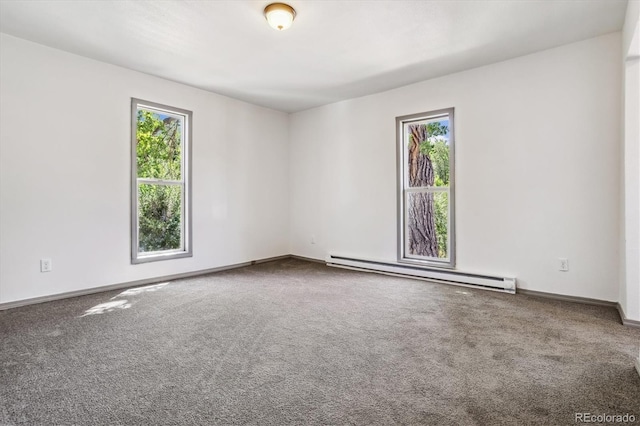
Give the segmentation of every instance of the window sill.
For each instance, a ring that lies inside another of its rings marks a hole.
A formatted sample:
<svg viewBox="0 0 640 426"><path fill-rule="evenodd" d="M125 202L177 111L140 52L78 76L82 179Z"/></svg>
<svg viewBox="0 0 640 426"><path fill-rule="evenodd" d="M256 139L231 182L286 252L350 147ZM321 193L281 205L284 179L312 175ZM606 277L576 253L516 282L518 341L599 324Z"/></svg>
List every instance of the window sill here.
<svg viewBox="0 0 640 426"><path fill-rule="evenodd" d="M397 263L404 265L409 265L431 269L435 269L454 270L456 269L454 260L440 261L430 260L426 260L407 258L399 258Z"/></svg>
<svg viewBox="0 0 640 426"><path fill-rule="evenodd" d="M192 252L188 251L173 251L169 252L161 252L150 254L140 255L139 256L131 259L131 264L139 264L159 261L170 260L189 257L193 256Z"/></svg>

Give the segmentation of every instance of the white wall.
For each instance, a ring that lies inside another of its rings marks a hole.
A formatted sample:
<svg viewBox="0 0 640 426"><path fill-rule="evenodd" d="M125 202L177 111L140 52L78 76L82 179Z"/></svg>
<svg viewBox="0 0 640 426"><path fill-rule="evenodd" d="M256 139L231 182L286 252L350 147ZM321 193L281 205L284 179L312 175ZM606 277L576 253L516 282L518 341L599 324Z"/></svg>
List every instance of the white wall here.
<svg viewBox="0 0 640 426"><path fill-rule="evenodd" d="M626 55L630 53L635 55L640 49L640 37L639 32L640 28L638 27L640 18L640 0L630 0L627 5L627 9L625 15L625 19L622 31L622 38L623 54Z"/></svg>
<svg viewBox="0 0 640 426"><path fill-rule="evenodd" d="M94 61L2 34L0 38L0 239L0 302L7 302L166 275L200 270L288 253L288 115L136 72ZM130 97L136 97L193 111L193 258L130 265ZM39 273L39 258L50 257L53 261L53 272Z"/></svg>
<svg viewBox="0 0 640 426"><path fill-rule="evenodd" d="M370 96L350 100L291 115L273 111L125 69L90 60L5 35L0 36L0 303L203 269L290 253L321 259L329 252L394 261L396 256L396 205L395 116L455 106L456 110L457 162L457 252L459 270L516 275L521 288L615 301L621 297L618 287L621 209L619 178L622 56L620 34L613 34ZM194 258L131 266L129 259L129 103L132 96L194 111ZM39 258L53 258L54 272L39 273ZM557 271L556 258L569 257L571 270L565 274Z"/></svg>
<svg viewBox="0 0 640 426"><path fill-rule="evenodd" d="M291 250L293 254L322 259L329 252L390 261L396 260L396 160L395 117L410 114L455 106L456 137L457 269L517 276L519 288L612 301L618 300L619 212L620 207L619 174L621 74L620 33L615 33L535 54L361 98L353 99L293 114L290 121L291 201ZM570 272L558 272L557 257L569 257ZM317 244L309 243L313 234Z"/></svg>
<svg viewBox="0 0 640 426"><path fill-rule="evenodd" d="M621 185L623 196L622 202L620 274L620 284L619 301L626 317L640 322L640 58L640 1L629 1L622 33L623 44L622 46L624 74L623 86L624 92L623 102L624 106L622 142L622 153L623 157L621 179Z"/></svg>

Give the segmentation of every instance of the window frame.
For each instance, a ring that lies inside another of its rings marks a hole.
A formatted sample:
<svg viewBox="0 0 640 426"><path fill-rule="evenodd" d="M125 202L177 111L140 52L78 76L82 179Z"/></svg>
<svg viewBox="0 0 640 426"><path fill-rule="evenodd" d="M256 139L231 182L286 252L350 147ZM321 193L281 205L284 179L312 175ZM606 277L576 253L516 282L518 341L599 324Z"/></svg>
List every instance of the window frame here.
<svg viewBox="0 0 640 426"><path fill-rule="evenodd" d="M191 186L192 174L192 156L191 152L192 138L192 111L131 97L131 182L130 186L131 196L131 227L130 231L131 247L131 263L135 264L189 257L193 257L192 242L192 210L191 206L192 196ZM148 178L138 178L137 161L137 113L139 108L145 109L182 117L184 125L181 152L181 180L172 180ZM174 185L182 187L181 230L181 236L182 248L176 249L139 253L139 184L162 185Z"/></svg>
<svg viewBox="0 0 640 426"><path fill-rule="evenodd" d="M419 266L455 269L456 256L455 229L455 119L454 115L455 107L396 117L397 176L397 259L399 263L409 264ZM441 117L449 117L449 181L448 190L438 187L409 187L407 183L406 174L407 161L406 157L407 145L404 128L405 124L415 122L434 119ZM421 256L409 255L407 248L408 241L405 240L405 225L407 221L406 197L409 192L429 192L433 193L448 192L449 196L448 203L448 258L440 260Z"/></svg>

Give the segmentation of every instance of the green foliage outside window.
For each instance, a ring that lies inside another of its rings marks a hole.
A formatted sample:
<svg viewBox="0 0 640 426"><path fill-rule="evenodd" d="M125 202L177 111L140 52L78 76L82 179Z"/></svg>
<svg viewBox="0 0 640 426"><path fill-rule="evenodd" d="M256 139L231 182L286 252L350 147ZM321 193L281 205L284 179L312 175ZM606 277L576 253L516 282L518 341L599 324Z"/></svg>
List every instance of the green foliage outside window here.
<svg viewBox="0 0 640 426"><path fill-rule="evenodd" d="M181 183L182 165L181 153L182 143L181 127L182 121L171 116L167 116L147 110L138 110L137 117L137 143L136 147L137 157L137 178L160 179L164 181L176 181L175 184L143 183L138 184L139 238L138 252L152 252L182 248L182 187Z"/></svg>

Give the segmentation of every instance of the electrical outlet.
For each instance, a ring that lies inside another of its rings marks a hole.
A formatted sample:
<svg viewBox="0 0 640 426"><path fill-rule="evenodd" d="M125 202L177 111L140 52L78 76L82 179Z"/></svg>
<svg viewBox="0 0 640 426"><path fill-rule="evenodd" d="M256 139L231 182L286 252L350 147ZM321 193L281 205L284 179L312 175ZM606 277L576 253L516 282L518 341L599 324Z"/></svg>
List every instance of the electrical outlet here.
<svg viewBox="0 0 640 426"><path fill-rule="evenodd" d="M569 271L569 266L568 259L566 258L559 258L559 270L562 271Z"/></svg>
<svg viewBox="0 0 640 426"><path fill-rule="evenodd" d="M40 268L41 272L48 272L52 271L52 260L50 259L41 259L40 262Z"/></svg>

